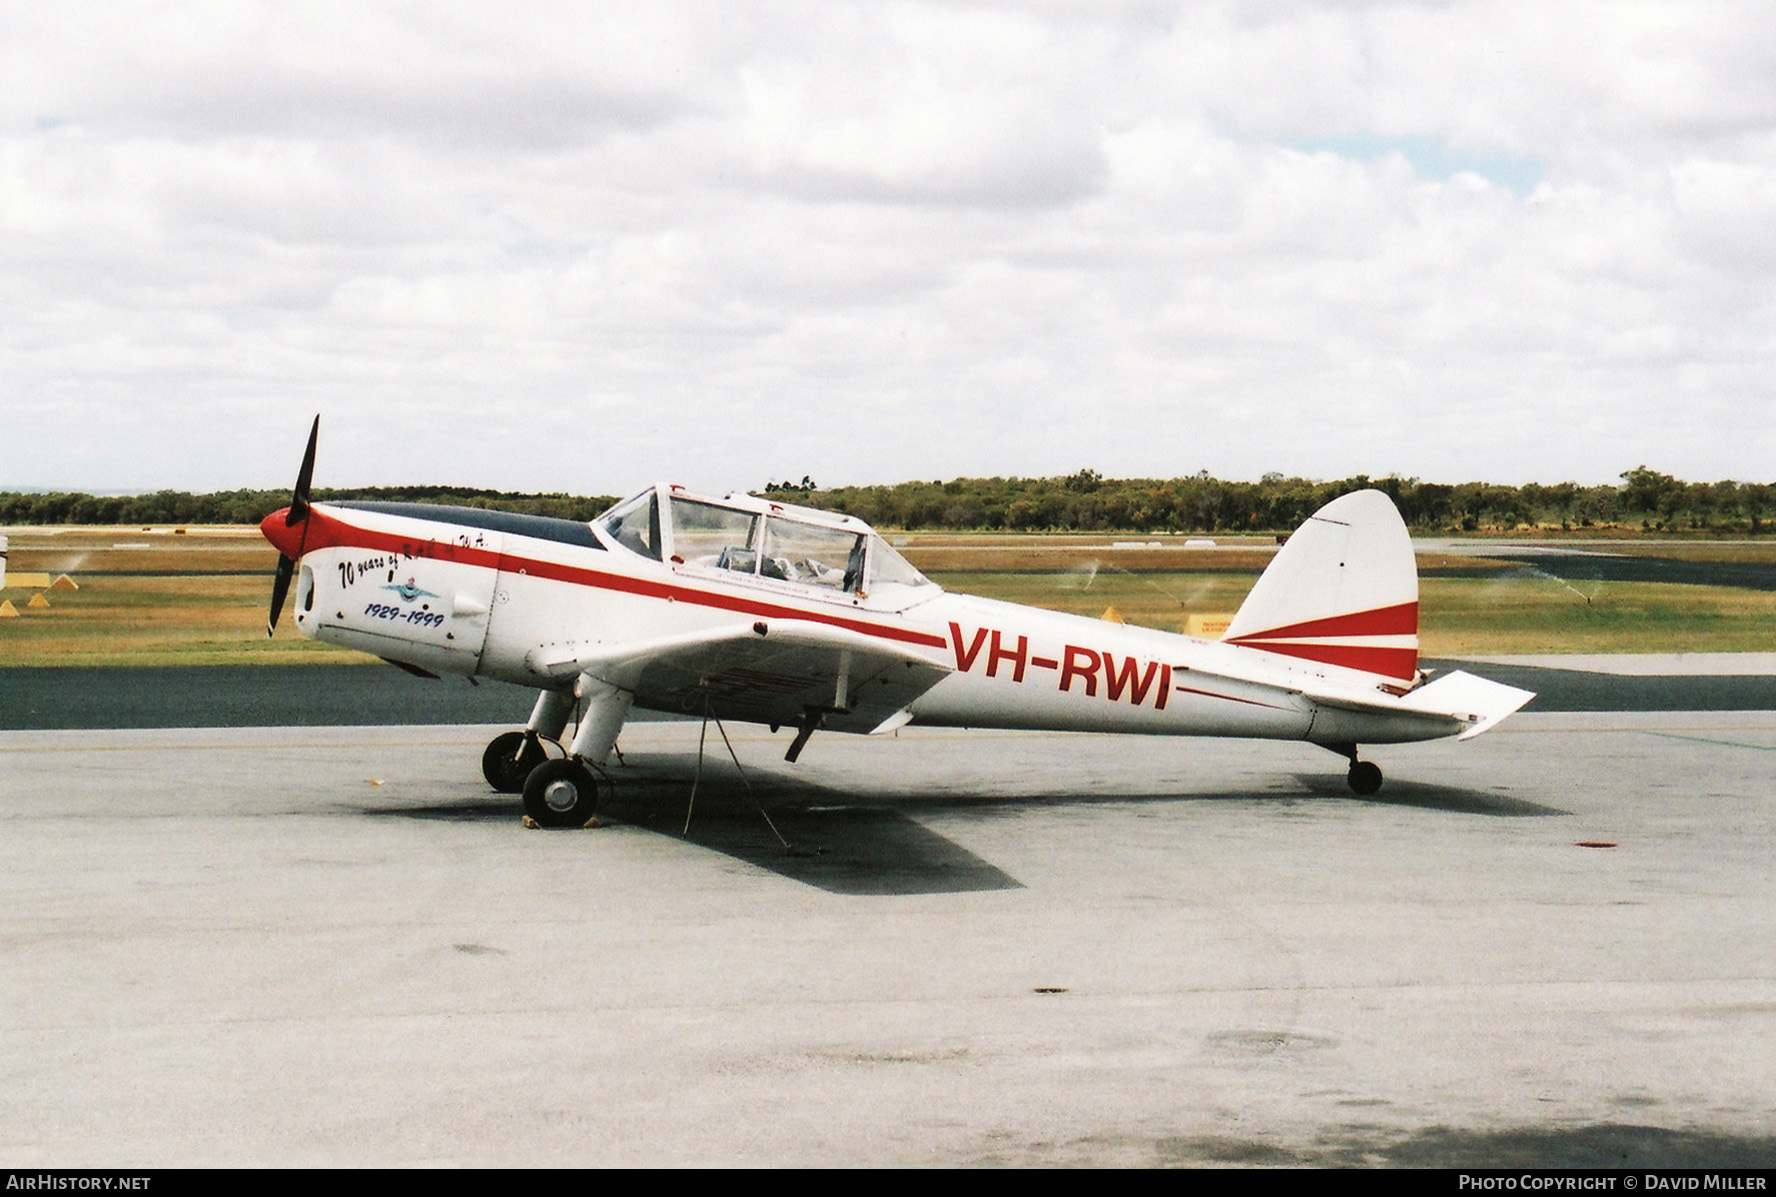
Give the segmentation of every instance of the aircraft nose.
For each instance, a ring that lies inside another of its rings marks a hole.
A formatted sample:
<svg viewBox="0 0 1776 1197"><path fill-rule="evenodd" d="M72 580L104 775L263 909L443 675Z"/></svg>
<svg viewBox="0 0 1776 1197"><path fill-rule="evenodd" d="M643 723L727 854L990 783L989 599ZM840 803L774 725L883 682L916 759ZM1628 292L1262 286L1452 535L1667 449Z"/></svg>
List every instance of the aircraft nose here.
<svg viewBox="0 0 1776 1197"><path fill-rule="evenodd" d="M304 519L298 520L292 525L288 520L290 508L286 507L267 516L260 524L260 529L265 538L285 557L294 560L298 557L301 547Z"/></svg>

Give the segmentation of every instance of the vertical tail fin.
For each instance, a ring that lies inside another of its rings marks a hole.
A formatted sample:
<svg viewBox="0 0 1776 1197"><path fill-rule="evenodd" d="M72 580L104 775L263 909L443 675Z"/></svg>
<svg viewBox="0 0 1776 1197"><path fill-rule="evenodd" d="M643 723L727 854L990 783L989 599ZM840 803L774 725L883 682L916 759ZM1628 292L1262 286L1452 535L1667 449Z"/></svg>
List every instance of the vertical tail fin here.
<svg viewBox="0 0 1776 1197"><path fill-rule="evenodd" d="M1223 637L1223 642L1358 672L1408 686L1417 679L1418 585L1415 562L1407 528L1390 499L1380 491L1366 490L1341 496L1312 515L1278 552L1240 608Z"/></svg>

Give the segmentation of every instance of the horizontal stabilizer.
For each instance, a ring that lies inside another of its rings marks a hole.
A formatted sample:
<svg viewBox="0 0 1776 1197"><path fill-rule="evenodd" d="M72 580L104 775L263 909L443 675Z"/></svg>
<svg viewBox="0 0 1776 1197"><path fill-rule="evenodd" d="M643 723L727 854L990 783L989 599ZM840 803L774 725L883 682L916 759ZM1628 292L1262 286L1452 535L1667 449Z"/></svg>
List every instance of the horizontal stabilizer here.
<svg viewBox="0 0 1776 1197"><path fill-rule="evenodd" d="M1410 709L1449 716L1471 726L1457 738L1465 741L1486 731L1519 709L1536 696L1533 692L1491 681L1463 671L1456 671L1419 688L1401 699L1401 705Z"/></svg>
<svg viewBox="0 0 1776 1197"><path fill-rule="evenodd" d="M1400 697L1383 692L1321 685L1302 689L1299 693L1318 707L1369 716L1388 716L1419 723L1439 736L1459 733L1457 739L1469 739L1487 730L1534 698L1533 693L1458 671Z"/></svg>

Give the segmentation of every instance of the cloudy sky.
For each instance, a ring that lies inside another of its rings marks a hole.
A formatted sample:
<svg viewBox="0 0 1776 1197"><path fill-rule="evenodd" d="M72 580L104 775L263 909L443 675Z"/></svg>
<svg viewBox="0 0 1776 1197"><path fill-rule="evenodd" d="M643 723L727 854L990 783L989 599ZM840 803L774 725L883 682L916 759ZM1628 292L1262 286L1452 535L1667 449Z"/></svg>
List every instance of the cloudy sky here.
<svg viewBox="0 0 1776 1197"><path fill-rule="evenodd" d="M1117 476L1399 473L1431 480L1610 482L1639 463L1690 479L1776 480L1776 28L1766 0L1170 3L382 3L0 2L0 485L108 490L289 485L313 414L324 415L318 485L442 483L583 493L627 493L661 477L718 489L810 475L824 485L1095 470Z"/></svg>

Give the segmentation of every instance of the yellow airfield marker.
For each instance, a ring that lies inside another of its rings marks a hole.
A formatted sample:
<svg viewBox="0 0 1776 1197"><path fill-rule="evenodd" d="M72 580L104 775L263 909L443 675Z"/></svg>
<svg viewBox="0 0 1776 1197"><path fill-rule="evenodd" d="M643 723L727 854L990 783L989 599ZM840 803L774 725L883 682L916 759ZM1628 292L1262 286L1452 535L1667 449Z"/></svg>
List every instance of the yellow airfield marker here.
<svg viewBox="0 0 1776 1197"><path fill-rule="evenodd" d="M58 576L53 583L49 585L48 590L60 590L77 591L80 587L69 575L64 573Z"/></svg>
<svg viewBox="0 0 1776 1197"><path fill-rule="evenodd" d="M0 600L0 618L16 618L20 617L20 613L10 600Z"/></svg>
<svg viewBox="0 0 1776 1197"><path fill-rule="evenodd" d="M51 606L45 596L41 593L33 596L31 600L27 603L27 607L33 609L47 609Z"/></svg>
<svg viewBox="0 0 1776 1197"><path fill-rule="evenodd" d="M1232 614L1193 614L1188 616L1186 626L1186 634L1199 639L1217 639L1226 632L1232 620Z"/></svg>

